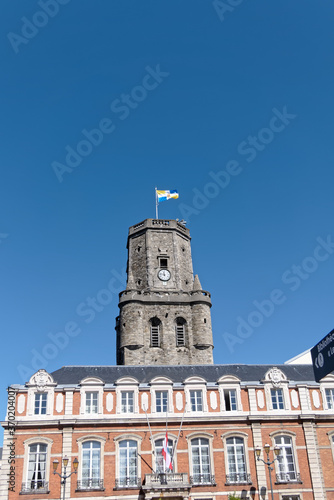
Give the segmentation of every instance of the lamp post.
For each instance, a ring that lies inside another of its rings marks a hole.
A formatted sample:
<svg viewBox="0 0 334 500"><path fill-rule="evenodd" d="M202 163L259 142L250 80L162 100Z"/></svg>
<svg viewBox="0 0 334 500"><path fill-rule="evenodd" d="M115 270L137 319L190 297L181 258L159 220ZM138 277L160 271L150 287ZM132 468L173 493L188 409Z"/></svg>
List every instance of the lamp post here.
<svg viewBox="0 0 334 500"><path fill-rule="evenodd" d="M280 448L277 446L274 447L274 453L275 457L271 462L269 459L270 446L269 444L265 444L264 446L264 450L267 456L267 460L262 460L264 459L260 458L261 452L261 448L256 446L255 453L258 461L262 461L268 467L270 483L271 492L271 496L272 500L274 500L273 491L271 472L273 471L273 467L270 466L278 459L280 452Z"/></svg>
<svg viewBox="0 0 334 500"><path fill-rule="evenodd" d="M56 458L53 462L53 474L55 475L57 474L61 479L61 485L63 485L63 500L65 500L65 498L66 480L73 474L77 474L78 465L79 463L77 458L74 459L73 463L73 467L74 471L68 474L66 474L66 469L68 465L69 460L67 456L66 456L62 459L63 469L64 467L63 474L57 472L57 468L59 464L59 462Z"/></svg>

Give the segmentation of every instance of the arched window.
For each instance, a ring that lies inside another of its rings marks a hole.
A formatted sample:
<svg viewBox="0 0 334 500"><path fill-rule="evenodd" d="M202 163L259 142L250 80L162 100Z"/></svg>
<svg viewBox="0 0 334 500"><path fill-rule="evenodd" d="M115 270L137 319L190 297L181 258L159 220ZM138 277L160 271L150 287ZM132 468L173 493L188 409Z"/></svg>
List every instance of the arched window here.
<svg viewBox="0 0 334 500"><path fill-rule="evenodd" d="M180 317L176 318L176 327L175 325L176 333L176 346L185 346L186 344L186 321L183 317Z"/></svg>
<svg viewBox="0 0 334 500"><path fill-rule="evenodd" d="M227 484L247 483L249 480L247 473L246 466L245 450L244 443L244 439L240 437L231 437L226 439L227 462L228 466L227 479Z"/></svg>
<svg viewBox="0 0 334 500"><path fill-rule="evenodd" d="M156 462L155 467L156 473L159 473L172 472L172 469L168 468L167 470L166 465L166 463L162 453L163 449L164 439L159 439L155 441L155 450ZM168 449L172 464L173 464L173 455L172 457L173 449L173 442L169 438L168 443Z"/></svg>
<svg viewBox="0 0 334 500"><path fill-rule="evenodd" d="M283 482L298 481L299 479L296 470L292 439L290 436L283 435L281 436L275 436L275 443L280 449L280 453L278 457L278 465L277 482Z"/></svg>
<svg viewBox="0 0 334 500"><path fill-rule="evenodd" d="M82 444L82 476L81 480L78 485L80 489L97 489L101 487L101 443L97 441L87 441Z"/></svg>
<svg viewBox="0 0 334 500"><path fill-rule="evenodd" d="M47 489L46 476L46 465L47 449L47 445L42 443L36 443L29 446L28 470L27 479L27 484L26 486L27 490L38 490Z"/></svg>
<svg viewBox="0 0 334 500"><path fill-rule="evenodd" d="M200 437L191 440L192 466L192 475L191 482L194 484L209 484L213 482L211 475L210 459L209 446L209 440L205 438Z"/></svg>
<svg viewBox="0 0 334 500"><path fill-rule="evenodd" d="M137 442L134 440L124 440L119 443L119 470L118 487L136 487L138 484L138 471L137 448Z"/></svg>
<svg viewBox="0 0 334 500"><path fill-rule="evenodd" d="M155 317L150 320L150 341L151 347L160 347L161 343L161 337L160 339L161 331L161 321L156 317Z"/></svg>

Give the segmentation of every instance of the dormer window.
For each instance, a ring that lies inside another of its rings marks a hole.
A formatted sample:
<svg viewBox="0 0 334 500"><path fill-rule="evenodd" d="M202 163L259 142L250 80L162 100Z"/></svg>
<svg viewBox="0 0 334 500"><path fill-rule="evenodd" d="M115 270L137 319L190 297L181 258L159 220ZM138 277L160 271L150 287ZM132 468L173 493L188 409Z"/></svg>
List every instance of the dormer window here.
<svg viewBox="0 0 334 500"><path fill-rule="evenodd" d="M330 409L334 409L334 389L332 388L327 388L329 389L325 389L326 400L327 404L327 408Z"/></svg>
<svg viewBox="0 0 334 500"><path fill-rule="evenodd" d="M225 410L228 411L233 411L237 410L237 404L236 389L224 389L224 394Z"/></svg>
<svg viewBox="0 0 334 500"><path fill-rule="evenodd" d="M242 410L241 395L240 383L240 379L232 375L225 375L218 380L219 389L220 397L220 405L221 411L225 411L229 412Z"/></svg>
<svg viewBox="0 0 334 500"><path fill-rule="evenodd" d="M273 410L282 409L284 409L284 403L283 390L280 388L274 388L276 389L271 389L271 398L272 406Z"/></svg>
<svg viewBox="0 0 334 500"><path fill-rule="evenodd" d="M90 414L94 414L98 413L98 392L94 392L86 392L86 413Z"/></svg>
<svg viewBox="0 0 334 500"><path fill-rule="evenodd" d="M47 393L35 393L35 397L34 414L37 415L46 415L47 411Z"/></svg>
<svg viewBox="0 0 334 500"><path fill-rule="evenodd" d="M81 385L80 392L81 399L80 414L84 415L97 416L103 413L103 387L104 383L100 378L96 377L87 377L81 381Z"/></svg>

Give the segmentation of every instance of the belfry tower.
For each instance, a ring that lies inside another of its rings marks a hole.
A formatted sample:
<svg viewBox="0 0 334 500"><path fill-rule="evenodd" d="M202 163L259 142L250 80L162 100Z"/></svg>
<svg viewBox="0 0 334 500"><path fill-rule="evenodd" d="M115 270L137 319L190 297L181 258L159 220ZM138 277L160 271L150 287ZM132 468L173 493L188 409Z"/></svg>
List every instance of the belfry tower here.
<svg viewBox="0 0 334 500"><path fill-rule="evenodd" d="M192 262L189 229L176 220L147 219L129 228L128 245L127 287L120 295L119 305L120 313L116 321L117 343L117 365L176 365L213 364L213 344L210 307L211 303L210 293L202 290L197 274L194 279Z"/></svg>

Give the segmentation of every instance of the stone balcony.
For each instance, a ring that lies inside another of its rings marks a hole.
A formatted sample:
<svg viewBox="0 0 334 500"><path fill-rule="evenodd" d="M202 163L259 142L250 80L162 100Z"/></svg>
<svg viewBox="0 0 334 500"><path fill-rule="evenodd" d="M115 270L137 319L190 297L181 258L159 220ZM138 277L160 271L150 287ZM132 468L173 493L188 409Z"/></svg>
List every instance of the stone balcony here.
<svg viewBox="0 0 334 500"><path fill-rule="evenodd" d="M174 473L158 473L146 474L144 483L142 486L142 488L145 493L145 499L150 500L154 498L160 498L160 494L163 492L168 492L168 496L173 496L177 497L188 498L191 486L189 482L187 473Z"/></svg>

